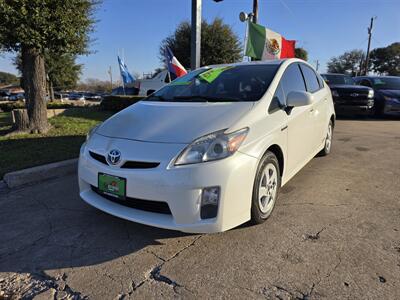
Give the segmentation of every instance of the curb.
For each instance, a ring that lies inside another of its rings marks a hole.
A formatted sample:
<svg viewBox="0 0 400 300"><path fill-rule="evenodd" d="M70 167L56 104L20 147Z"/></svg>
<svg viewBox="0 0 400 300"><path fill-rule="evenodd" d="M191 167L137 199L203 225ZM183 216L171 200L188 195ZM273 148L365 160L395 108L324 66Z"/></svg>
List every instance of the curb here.
<svg viewBox="0 0 400 300"><path fill-rule="evenodd" d="M33 183L37 183L42 181L67 175L73 173L77 173L78 159L76 158L72 159L53 163L34 167L13 172L8 173L4 175L3 179L6 184L10 189L19 187L24 185L28 185Z"/></svg>

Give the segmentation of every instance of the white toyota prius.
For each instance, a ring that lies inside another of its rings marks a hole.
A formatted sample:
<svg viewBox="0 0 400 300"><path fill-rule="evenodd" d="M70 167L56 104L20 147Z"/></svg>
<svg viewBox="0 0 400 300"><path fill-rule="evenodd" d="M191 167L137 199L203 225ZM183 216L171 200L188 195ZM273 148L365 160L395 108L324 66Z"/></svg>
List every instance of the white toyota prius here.
<svg viewBox="0 0 400 300"><path fill-rule="evenodd" d="M143 100L123 110L92 130L80 150L79 167L79 185L81 198L91 205L105 212L124 219L153 226L187 232L205 233L225 231L250 220L254 223L261 223L269 217L277 200L280 188L317 154L328 155L331 149L335 114L330 89L308 63L296 59L211 66L198 69L174 81Z"/></svg>

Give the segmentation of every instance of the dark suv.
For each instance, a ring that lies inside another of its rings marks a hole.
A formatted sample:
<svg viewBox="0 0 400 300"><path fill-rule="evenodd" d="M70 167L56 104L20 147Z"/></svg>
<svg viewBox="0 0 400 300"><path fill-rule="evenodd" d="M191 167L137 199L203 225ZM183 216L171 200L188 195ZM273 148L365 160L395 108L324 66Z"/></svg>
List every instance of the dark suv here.
<svg viewBox="0 0 400 300"><path fill-rule="evenodd" d="M327 73L329 74L321 74L321 75L327 83L331 90L336 112L338 114L344 114L348 113L355 114L372 114L374 110L374 93L373 89L368 87L357 85L351 76L343 74Z"/></svg>
<svg viewBox="0 0 400 300"><path fill-rule="evenodd" d="M364 86L373 88L375 93L375 107L376 113L381 115L386 114L400 114L400 77L392 76L362 76L354 78L357 83Z"/></svg>

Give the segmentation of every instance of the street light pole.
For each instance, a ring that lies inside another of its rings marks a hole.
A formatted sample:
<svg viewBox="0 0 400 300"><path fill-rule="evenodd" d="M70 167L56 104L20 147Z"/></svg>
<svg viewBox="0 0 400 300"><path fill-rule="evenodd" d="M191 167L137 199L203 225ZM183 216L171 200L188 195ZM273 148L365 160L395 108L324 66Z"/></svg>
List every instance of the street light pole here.
<svg viewBox="0 0 400 300"><path fill-rule="evenodd" d="M258 19L258 0L253 0L253 17L252 19L253 23L257 23Z"/></svg>
<svg viewBox="0 0 400 300"><path fill-rule="evenodd" d="M191 28L191 70L194 70L200 67L201 34L201 18L202 0L192 0L192 5Z"/></svg>

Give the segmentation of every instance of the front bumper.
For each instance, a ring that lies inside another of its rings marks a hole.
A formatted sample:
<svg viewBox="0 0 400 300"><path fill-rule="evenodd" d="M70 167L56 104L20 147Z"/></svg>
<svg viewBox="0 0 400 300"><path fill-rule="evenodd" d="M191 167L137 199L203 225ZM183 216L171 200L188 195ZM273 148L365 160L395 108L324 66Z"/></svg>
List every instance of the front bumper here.
<svg viewBox="0 0 400 300"><path fill-rule="evenodd" d="M250 212L253 183L257 165L257 159L237 151L233 156L218 161L175 167L169 166L170 161L183 149L184 145L148 143L107 138L103 137L90 145L82 145L78 167L80 194L81 198L89 204L112 215L128 220L157 227L195 233L207 233L224 231L240 225L250 219ZM126 178L127 182L126 191L127 197L136 198L146 200L167 202L172 214L165 214L150 212L128 207L108 200L92 190L92 186L97 188L99 172ZM88 153L88 148L104 153L116 147L126 154L130 148L130 159L154 161L161 158L161 162L158 167L150 169L123 169L104 164L93 159ZM217 216L211 219L200 219L200 204L202 187L219 186L221 191Z"/></svg>
<svg viewBox="0 0 400 300"><path fill-rule="evenodd" d="M374 106L372 105L345 105L335 104L335 110L337 114L362 114L367 115L372 114L374 110Z"/></svg>
<svg viewBox="0 0 400 300"><path fill-rule="evenodd" d="M385 101L384 112L386 114L400 114L400 100L387 100Z"/></svg>

